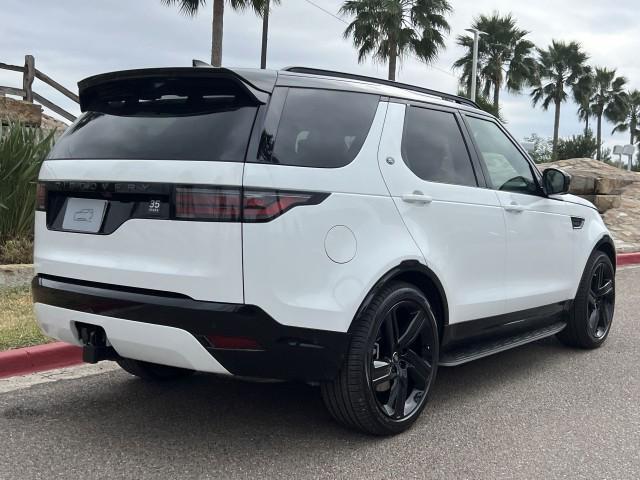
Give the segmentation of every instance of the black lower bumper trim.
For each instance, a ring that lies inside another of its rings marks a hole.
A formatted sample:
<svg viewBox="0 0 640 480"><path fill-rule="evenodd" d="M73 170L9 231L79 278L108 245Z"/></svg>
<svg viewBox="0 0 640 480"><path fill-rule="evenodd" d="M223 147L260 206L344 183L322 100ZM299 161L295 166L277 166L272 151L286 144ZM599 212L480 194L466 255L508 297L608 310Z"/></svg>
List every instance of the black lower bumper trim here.
<svg viewBox="0 0 640 480"><path fill-rule="evenodd" d="M349 342L349 333L286 326L279 323L258 306L199 301L178 294L118 286L43 275L33 278L32 287L34 302L94 314L132 321L173 327L187 331L199 340L218 362L232 374L244 376L293 380L315 381L330 380L336 377L345 357ZM211 335L254 339L261 348L250 350L236 350L213 348L205 339Z"/></svg>

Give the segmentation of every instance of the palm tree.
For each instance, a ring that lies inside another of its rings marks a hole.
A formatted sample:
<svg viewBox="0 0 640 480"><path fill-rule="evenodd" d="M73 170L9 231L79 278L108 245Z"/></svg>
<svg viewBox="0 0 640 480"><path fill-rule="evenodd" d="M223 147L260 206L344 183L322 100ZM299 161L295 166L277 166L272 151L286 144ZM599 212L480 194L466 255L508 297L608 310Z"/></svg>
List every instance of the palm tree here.
<svg viewBox="0 0 640 480"><path fill-rule="evenodd" d="M262 30L261 57L261 69L266 69L267 63L268 34L269 22L269 16L272 4L280 4L282 0L251 0L254 9L262 19L263 23Z"/></svg>
<svg viewBox="0 0 640 480"><path fill-rule="evenodd" d="M595 86L594 84L593 69L588 66L586 71L578 80L572 89L574 102L578 104L578 118L585 123L584 135L587 136L590 131L590 127L589 123L593 114L590 103L591 99L595 93Z"/></svg>
<svg viewBox="0 0 640 480"><path fill-rule="evenodd" d="M487 34L480 37L478 52L478 86L482 88L483 94L489 98L493 92L493 102L495 108L499 108L500 92L505 85L509 91L520 92L525 85L534 85L537 74L537 66L534 54L535 45L525 38L529 32L516 27L516 19L510 14L502 17L498 12L494 12L491 16L481 15L474 20L472 27ZM453 66L457 69L462 68L460 83L469 90L471 85L473 54L473 38L468 35L459 35L456 43L466 49L465 55L456 61Z"/></svg>
<svg viewBox="0 0 640 480"><path fill-rule="evenodd" d="M346 0L340 10L340 14L356 16L354 20L349 24L344 33L345 38L352 36L354 44L359 50L358 61L362 62L369 55L381 62L388 62L388 78L395 81L398 60L411 53L426 63L431 63L445 46L444 35L451 30L445 16L453 10L447 0Z"/></svg>
<svg viewBox="0 0 640 480"><path fill-rule="evenodd" d="M597 159L601 161L602 155L602 123L603 117L611 121L618 121L624 109L627 99L627 95L624 89L626 85L627 81L624 77L616 77L616 69L610 70L606 68L595 68L594 80L595 93L591 100L591 109L594 115L597 119L597 138L598 146Z"/></svg>
<svg viewBox="0 0 640 480"><path fill-rule="evenodd" d="M630 144L633 145L640 140L640 90L635 90L628 93L624 112L621 116L620 121L615 127L612 132L613 135L617 132L630 132Z"/></svg>
<svg viewBox="0 0 640 480"><path fill-rule="evenodd" d="M581 77L590 69L586 64L588 57L583 51L579 43L575 42L566 43L555 41L545 50L539 49L539 83L531 94L534 106L541 102L543 110L547 110L553 103L555 110L553 145L553 158L557 159L561 104L567 101L569 89L574 89Z"/></svg>
<svg viewBox="0 0 640 480"><path fill-rule="evenodd" d="M266 60L269 14L271 3L275 4L279 4L281 0L226 0L234 10L243 10L250 6L263 20L261 68L266 68ZM213 0L212 42L211 55L211 65L218 67L222 65L222 59L223 25L224 18L225 0ZM206 5L206 0L161 0L165 5L170 6L177 5L181 13L190 16L196 15L200 9Z"/></svg>

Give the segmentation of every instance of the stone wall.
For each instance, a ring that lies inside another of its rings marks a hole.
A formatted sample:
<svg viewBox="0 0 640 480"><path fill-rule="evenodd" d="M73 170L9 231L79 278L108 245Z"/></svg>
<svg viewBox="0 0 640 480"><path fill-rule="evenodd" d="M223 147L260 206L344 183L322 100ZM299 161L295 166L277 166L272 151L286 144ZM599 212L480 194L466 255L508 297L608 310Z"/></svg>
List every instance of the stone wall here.
<svg viewBox="0 0 640 480"><path fill-rule="evenodd" d="M9 122L19 122L36 127L40 127L46 130L56 130L56 138L63 133L68 126L68 124L43 113L41 105L26 102L7 97L0 97L0 121L3 125Z"/></svg>
<svg viewBox="0 0 640 480"><path fill-rule="evenodd" d="M621 195L628 186L640 180L640 174L633 172L628 172L601 162L591 159L573 159L538 165L541 171L550 167L560 168L572 176L570 193L578 195L594 203L602 214L613 208L620 208L622 199Z"/></svg>
<svg viewBox="0 0 640 480"><path fill-rule="evenodd" d="M25 124L38 127L41 126L42 120L42 107L39 105L26 102L6 97L0 97L0 121L5 124L9 121L18 121Z"/></svg>
<svg viewBox="0 0 640 480"><path fill-rule="evenodd" d="M602 162L590 159L573 159L538 165L541 170L551 167L561 168L572 176L571 187L571 192L589 200L597 206L605 223L613 235L618 252L640 252L640 173L625 171Z"/></svg>

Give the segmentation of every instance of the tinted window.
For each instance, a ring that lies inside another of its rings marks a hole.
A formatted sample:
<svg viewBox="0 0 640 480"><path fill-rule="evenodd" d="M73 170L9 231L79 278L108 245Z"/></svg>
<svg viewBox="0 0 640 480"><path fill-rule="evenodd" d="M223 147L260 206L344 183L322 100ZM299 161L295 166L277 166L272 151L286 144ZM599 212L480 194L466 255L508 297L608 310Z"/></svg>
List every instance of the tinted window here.
<svg viewBox="0 0 640 480"><path fill-rule="evenodd" d="M61 137L50 154L50 159L147 159L200 160L243 162L257 109L240 89L231 82L206 80L202 81L175 79L154 79L107 86L92 95L87 94L87 112Z"/></svg>
<svg viewBox="0 0 640 480"><path fill-rule="evenodd" d="M491 185L494 189L522 193L537 193L537 186L529 163L503 131L493 122L472 117L468 117L470 128L480 151L488 172Z"/></svg>
<svg viewBox="0 0 640 480"><path fill-rule="evenodd" d="M468 152L461 132L454 114L446 112L416 107L409 107L405 119L402 147L403 159L412 172L423 180L468 186L477 186L476 179Z"/></svg>
<svg viewBox="0 0 640 480"><path fill-rule="evenodd" d="M284 165L330 168L342 167L350 163L360 151L369 131L378 106L379 96L348 92L291 88L287 95L275 138L275 145L267 132L263 138L261 160ZM264 151L271 154L265 156Z"/></svg>

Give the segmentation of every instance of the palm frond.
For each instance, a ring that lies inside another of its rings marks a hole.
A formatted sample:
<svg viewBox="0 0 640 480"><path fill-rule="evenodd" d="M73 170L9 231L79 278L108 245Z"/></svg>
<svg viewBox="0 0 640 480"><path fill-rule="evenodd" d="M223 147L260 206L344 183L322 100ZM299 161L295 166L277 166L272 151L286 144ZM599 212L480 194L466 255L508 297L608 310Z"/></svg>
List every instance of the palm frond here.
<svg viewBox="0 0 640 480"><path fill-rule="evenodd" d="M433 61L445 46L445 36L450 29L446 16L452 10L448 0L346 0L338 12L344 16L353 17L344 32L344 38L352 38L354 45L358 50L359 63L370 57L379 62L387 62L394 52L400 60L410 54L427 63Z"/></svg>
<svg viewBox="0 0 640 480"><path fill-rule="evenodd" d="M180 13L189 16L193 16L197 14L199 10L199 8L205 6L207 0L161 0L164 5L169 6L178 6Z"/></svg>

